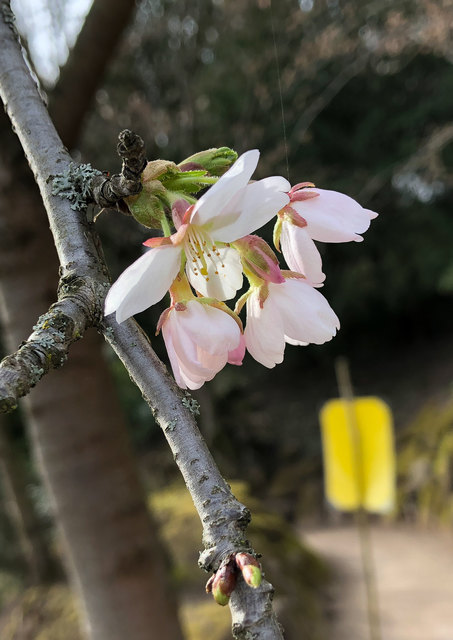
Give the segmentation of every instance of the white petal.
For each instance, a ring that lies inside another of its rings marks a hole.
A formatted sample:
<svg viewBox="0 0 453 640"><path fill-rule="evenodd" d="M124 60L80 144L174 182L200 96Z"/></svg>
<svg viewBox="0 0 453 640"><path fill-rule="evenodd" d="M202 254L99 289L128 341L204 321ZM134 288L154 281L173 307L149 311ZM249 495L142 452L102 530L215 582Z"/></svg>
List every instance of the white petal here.
<svg viewBox="0 0 453 640"><path fill-rule="evenodd" d="M309 282L315 285L321 284L325 279L325 275L322 271L322 261L318 249L308 233L306 228L302 228L285 221L282 223L282 230L280 239L282 252L285 259L290 270L304 274Z"/></svg>
<svg viewBox="0 0 453 640"><path fill-rule="evenodd" d="M213 374L206 378L206 381L210 380L226 365L228 358L228 354L227 352L220 354L215 355L203 350L199 348L197 352L199 361L202 366L206 369L211 371Z"/></svg>
<svg viewBox="0 0 453 640"><path fill-rule="evenodd" d="M175 312L179 315L184 315L184 331L198 347L207 353L214 355L221 355L227 357L229 351L231 351L239 345L241 333L238 325L231 316L221 310L193 300L187 303L187 307L186 311L180 312Z"/></svg>
<svg viewBox="0 0 453 640"><path fill-rule="evenodd" d="M194 381L205 381L214 377L215 371L205 367L199 362L196 343L187 335L184 328L185 312L178 312L173 310L170 314L168 322L171 329L172 342L178 362L180 372L184 379L188 379Z"/></svg>
<svg viewBox="0 0 453 640"><path fill-rule="evenodd" d="M172 310L168 316L162 328L163 335L176 381L183 388L197 389L205 382L212 379L227 363L229 349L238 347L241 336L240 330L236 323L227 313L194 300L187 303L186 309L182 311Z"/></svg>
<svg viewBox="0 0 453 640"><path fill-rule="evenodd" d="M284 350L285 346L284 333L281 319L278 310L273 304L269 295L261 309L257 295L254 291L247 300L247 318L244 336L247 349L253 358L268 368L272 368L283 361Z"/></svg>
<svg viewBox="0 0 453 640"><path fill-rule="evenodd" d="M210 220L217 215L234 196L239 190L246 186L257 166L259 158L259 151L255 149L242 154L227 172L199 199L195 205L192 213L190 222L199 225L204 225Z"/></svg>
<svg viewBox="0 0 453 640"><path fill-rule="evenodd" d="M363 239L359 234L363 233L369 228L371 219L375 218L377 214L370 210L362 208L360 204L345 194L333 191L318 189L309 189L319 194L317 197L290 204L307 222L307 229L312 239L324 242L336 242L359 241Z"/></svg>
<svg viewBox="0 0 453 640"><path fill-rule="evenodd" d="M304 342L292 339L285 335L285 342L291 345L296 346L306 346L310 343L306 342Z"/></svg>
<svg viewBox="0 0 453 640"><path fill-rule="evenodd" d="M186 272L189 280L192 286L205 297L212 297L222 301L232 299L236 294L237 290L241 288L242 284L242 267L239 254L235 249L228 247L221 247L217 249L217 253L212 253L211 258L206 257L206 274L201 274L200 269L195 267L193 262L188 258L186 266Z"/></svg>
<svg viewBox="0 0 453 640"><path fill-rule="evenodd" d="M277 215L278 211L289 203L287 192L290 187L289 183L282 177L274 176L247 185L236 194L211 222L209 226L209 232L215 240L223 242L232 242L257 230Z"/></svg>
<svg viewBox="0 0 453 640"><path fill-rule="evenodd" d="M175 380L179 387L184 389L188 387L187 386L183 378L182 378L178 359L173 343L171 329L165 322L162 328L162 333L172 369Z"/></svg>
<svg viewBox="0 0 453 640"><path fill-rule="evenodd" d="M112 286L107 295L105 305L105 316L115 311L117 322L120 323L133 315L142 311L158 302L165 295L175 278L180 267L181 251L180 246L163 246L149 250L125 270Z"/></svg>
<svg viewBox="0 0 453 640"><path fill-rule="evenodd" d="M317 290L303 280L289 279L282 284L269 284L269 297L272 296L274 304L277 305L282 318L285 336L293 340L307 343L322 344L333 337L339 327L339 321L325 297Z"/></svg>

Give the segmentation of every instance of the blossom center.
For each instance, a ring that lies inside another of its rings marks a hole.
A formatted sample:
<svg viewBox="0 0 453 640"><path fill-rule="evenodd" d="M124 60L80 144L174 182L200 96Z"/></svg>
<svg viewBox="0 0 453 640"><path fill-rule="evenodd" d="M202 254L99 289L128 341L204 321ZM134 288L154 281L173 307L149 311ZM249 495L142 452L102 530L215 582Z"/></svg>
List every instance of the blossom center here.
<svg viewBox="0 0 453 640"><path fill-rule="evenodd" d="M208 281L210 272L219 275L219 269L225 268L219 249L208 233L198 226L194 225L190 225L185 240L185 248L188 260L195 275L202 275ZM214 270L208 268L212 265L214 266Z"/></svg>

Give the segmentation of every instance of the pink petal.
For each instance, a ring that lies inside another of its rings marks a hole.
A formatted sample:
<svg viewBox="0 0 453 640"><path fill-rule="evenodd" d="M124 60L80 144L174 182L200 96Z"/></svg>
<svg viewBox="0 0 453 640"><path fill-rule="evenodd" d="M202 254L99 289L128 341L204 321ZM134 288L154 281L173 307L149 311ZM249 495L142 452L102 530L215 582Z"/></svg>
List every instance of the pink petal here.
<svg viewBox="0 0 453 640"><path fill-rule="evenodd" d="M282 252L285 259L290 270L304 274L309 282L315 285L319 285L325 281L325 275L322 270L322 262L321 257L317 248L310 236L306 227L302 228L285 221L283 221L280 239Z"/></svg>
<svg viewBox="0 0 453 640"><path fill-rule="evenodd" d="M177 356L173 343L171 330L168 326L164 325L162 328L162 333L172 369L175 380L179 387L183 389L187 389L187 386L181 375L181 373Z"/></svg>
<svg viewBox="0 0 453 640"><path fill-rule="evenodd" d="M245 353L246 348L245 339L242 333L240 336L240 341L238 347L228 353L228 363L238 366L242 365L242 363Z"/></svg>
<svg viewBox="0 0 453 640"><path fill-rule="evenodd" d="M237 323L225 312L193 299L186 303L184 310L178 311L175 306L167 316L162 327L162 331L177 384L183 388L197 389L201 387L203 383L212 379L226 364L229 352L238 348L240 344L241 334Z"/></svg>
<svg viewBox="0 0 453 640"><path fill-rule="evenodd" d="M184 331L197 346L204 351L213 355L225 354L237 347L240 340L241 333L238 325L232 317L225 312L217 308L193 300L187 303L187 312L184 312Z"/></svg>
<svg viewBox="0 0 453 640"><path fill-rule="evenodd" d="M363 233L369 228L371 219L375 218L377 214L371 210L365 209L358 203L347 195L333 191L318 189L313 189L314 193L319 193L319 197L298 202L293 202L291 206L307 221L307 230L313 239L324 242L336 242L361 241L364 239L359 234Z"/></svg>

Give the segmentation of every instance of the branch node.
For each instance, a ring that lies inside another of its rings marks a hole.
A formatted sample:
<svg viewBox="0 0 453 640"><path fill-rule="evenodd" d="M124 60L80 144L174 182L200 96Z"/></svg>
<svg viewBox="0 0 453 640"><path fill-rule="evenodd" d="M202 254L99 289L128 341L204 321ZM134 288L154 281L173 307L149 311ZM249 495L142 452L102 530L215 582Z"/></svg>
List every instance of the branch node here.
<svg viewBox="0 0 453 640"><path fill-rule="evenodd" d="M142 190L141 175L147 163L144 143L141 137L128 129L121 131L118 137L117 151L122 160L122 169L120 174L115 174L111 176L99 175L94 178L91 184L92 194L92 198L100 207L112 207L126 197L137 194Z"/></svg>

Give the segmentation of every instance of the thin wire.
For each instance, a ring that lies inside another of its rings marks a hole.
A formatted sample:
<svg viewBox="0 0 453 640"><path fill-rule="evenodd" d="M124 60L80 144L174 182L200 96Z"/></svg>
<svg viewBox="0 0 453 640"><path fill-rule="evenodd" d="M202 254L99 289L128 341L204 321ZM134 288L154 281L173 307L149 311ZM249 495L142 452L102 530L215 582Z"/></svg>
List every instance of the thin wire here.
<svg viewBox="0 0 453 640"><path fill-rule="evenodd" d="M289 159L285 117L282 90L280 68L277 45L275 28L272 4L272 0L269 1L269 6L274 49L274 53L276 65L278 85L280 101L282 125L286 162L286 169L288 181L290 182Z"/></svg>

